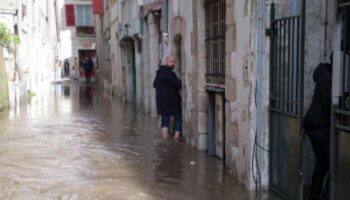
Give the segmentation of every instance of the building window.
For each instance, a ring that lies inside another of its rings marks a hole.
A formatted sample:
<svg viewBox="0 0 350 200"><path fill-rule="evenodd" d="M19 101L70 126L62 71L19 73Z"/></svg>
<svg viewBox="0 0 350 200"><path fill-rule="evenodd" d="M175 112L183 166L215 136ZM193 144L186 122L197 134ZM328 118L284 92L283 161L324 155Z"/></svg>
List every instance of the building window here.
<svg viewBox="0 0 350 200"><path fill-rule="evenodd" d="M224 0L207 0L205 3L206 28L206 36L205 40L206 46L206 81L207 85L211 85L220 86L224 87L225 83L225 13L226 9Z"/></svg>
<svg viewBox="0 0 350 200"><path fill-rule="evenodd" d="M66 23L66 26L75 26L75 16L74 5L72 4L69 4L65 5Z"/></svg>
<svg viewBox="0 0 350 200"><path fill-rule="evenodd" d="M77 30L77 34L94 34L94 26L92 10L92 6L90 5L76 5L76 20L77 25L76 30Z"/></svg>

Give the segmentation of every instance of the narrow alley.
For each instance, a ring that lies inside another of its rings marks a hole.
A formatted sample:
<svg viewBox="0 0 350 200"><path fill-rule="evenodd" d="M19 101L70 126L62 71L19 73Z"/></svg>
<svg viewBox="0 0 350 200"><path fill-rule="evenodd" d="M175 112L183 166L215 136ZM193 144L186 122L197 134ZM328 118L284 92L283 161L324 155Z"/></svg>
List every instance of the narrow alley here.
<svg viewBox="0 0 350 200"><path fill-rule="evenodd" d="M1 114L0 123L0 199L72 199L109 199L113 200L120 199L232 199L243 200L251 197L243 185L232 176L223 174L221 161L214 157L208 157L206 153L200 152L183 142L163 142L158 133L156 120L141 113L129 106L111 98L108 94L89 84L67 81L67 82L52 84L40 93L27 100L27 104L13 107L10 111Z"/></svg>
<svg viewBox="0 0 350 200"><path fill-rule="evenodd" d="M130 199L259 200L349 200L350 172L350 0L96 0L0 0L0 200L109 200Z"/></svg>

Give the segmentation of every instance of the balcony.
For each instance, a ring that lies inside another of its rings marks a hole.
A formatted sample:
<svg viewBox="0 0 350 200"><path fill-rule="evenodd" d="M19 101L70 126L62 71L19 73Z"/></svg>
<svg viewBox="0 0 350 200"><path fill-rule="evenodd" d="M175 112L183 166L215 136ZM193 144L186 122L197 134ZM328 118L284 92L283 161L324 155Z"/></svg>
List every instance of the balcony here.
<svg viewBox="0 0 350 200"><path fill-rule="evenodd" d="M83 26L77 26L76 29L76 35L79 37L94 37L95 35L95 27Z"/></svg>

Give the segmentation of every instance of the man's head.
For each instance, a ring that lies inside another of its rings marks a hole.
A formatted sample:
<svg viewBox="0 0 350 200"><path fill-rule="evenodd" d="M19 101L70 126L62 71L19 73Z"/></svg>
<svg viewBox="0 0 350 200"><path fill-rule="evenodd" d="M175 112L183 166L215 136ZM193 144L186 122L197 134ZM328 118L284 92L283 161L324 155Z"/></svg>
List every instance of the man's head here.
<svg viewBox="0 0 350 200"><path fill-rule="evenodd" d="M165 61L165 65L170 68L173 69L175 68L175 60L173 56L170 55L166 57Z"/></svg>

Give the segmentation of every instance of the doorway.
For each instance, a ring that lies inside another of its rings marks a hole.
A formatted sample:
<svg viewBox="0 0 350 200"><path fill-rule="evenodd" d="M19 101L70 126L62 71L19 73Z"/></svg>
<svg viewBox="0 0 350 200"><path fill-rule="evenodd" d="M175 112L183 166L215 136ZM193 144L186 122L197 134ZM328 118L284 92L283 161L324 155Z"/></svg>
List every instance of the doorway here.
<svg viewBox="0 0 350 200"><path fill-rule="evenodd" d="M135 46L135 42L133 39L129 38L123 40L122 55L122 62L123 76L127 79L123 81L125 85L127 102L128 101L134 103L136 103L137 93L137 88L136 65Z"/></svg>
<svg viewBox="0 0 350 200"><path fill-rule="evenodd" d="M91 73L91 78L96 79L96 74L95 69L98 68L97 63L96 50L78 50L79 69L79 77L81 78L85 77L85 72L82 66L83 66L82 64L83 58L91 58L93 63L93 69Z"/></svg>
<svg viewBox="0 0 350 200"><path fill-rule="evenodd" d="M350 140L350 95L349 97L350 89L350 0L342 0L344 1L339 1L337 18L336 43L333 70L333 93L332 122L331 145L331 167L330 178L331 198L332 200L339 199L339 200L348 199L349 194L348 187L350 180L350 175L349 171L350 167L350 150L349 146Z"/></svg>

